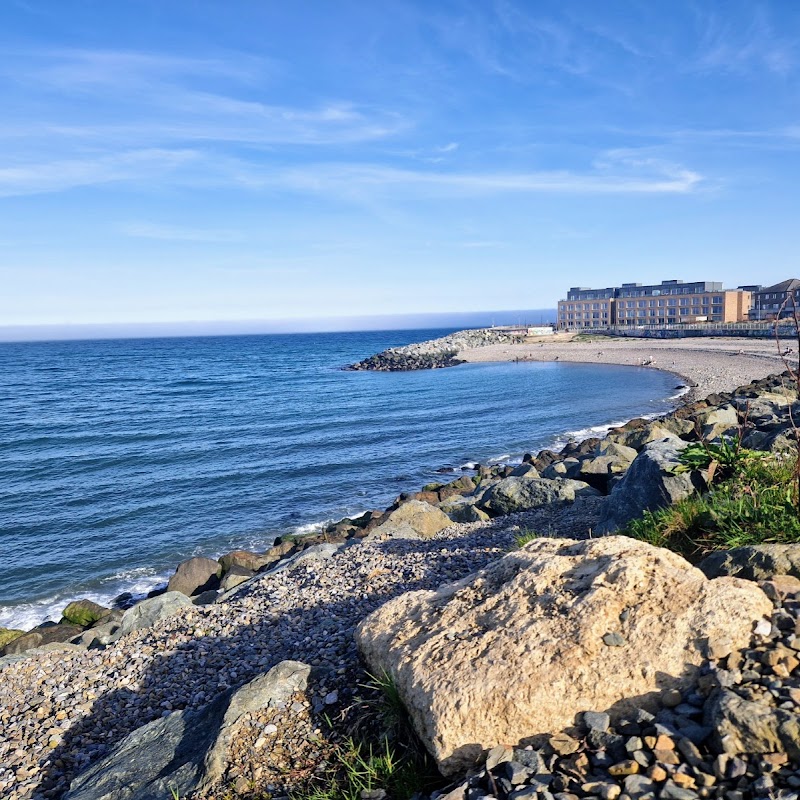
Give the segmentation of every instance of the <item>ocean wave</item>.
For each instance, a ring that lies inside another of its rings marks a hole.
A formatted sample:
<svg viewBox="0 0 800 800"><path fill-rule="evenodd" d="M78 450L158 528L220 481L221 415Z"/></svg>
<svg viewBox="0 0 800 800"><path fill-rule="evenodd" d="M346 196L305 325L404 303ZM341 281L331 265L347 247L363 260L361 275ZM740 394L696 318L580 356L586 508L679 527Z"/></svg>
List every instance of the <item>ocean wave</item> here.
<svg viewBox="0 0 800 800"><path fill-rule="evenodd" d="M87 599L106 607L111 607L118 596L124 593L130 593L136 600L144 599L149 592L167 582L172 572L159 572L155 569L141 567L122 572L99 580L98 585L84 590L74 588L53 594L47 597L13 605L0 606L0 627L24 630L29 630L45 622L59 622L63 611L70 602L80 599Z"/></svg>

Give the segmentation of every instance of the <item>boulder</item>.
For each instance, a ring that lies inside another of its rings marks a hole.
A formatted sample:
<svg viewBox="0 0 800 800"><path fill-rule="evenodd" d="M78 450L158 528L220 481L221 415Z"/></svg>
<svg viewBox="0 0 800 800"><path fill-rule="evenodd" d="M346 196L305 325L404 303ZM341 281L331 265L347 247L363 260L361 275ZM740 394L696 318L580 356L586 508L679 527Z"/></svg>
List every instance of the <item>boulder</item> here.
<svg viewBox="0 0 800 800"><path fill-rule="evenodd" d="M439 507L452 521L457 523L488 521L490 516L476 506L476 498L467 496L468 497L457 496L440 503Z"/></svg>
<svg viewBox="0 0 800 800"><path fill-rule="evenodd" d="M679 437L665 426L660 421L647 427L636 430L626 435L620 444L640 452L649 442L672 438L679 439ZM692 428L692 423L688 423Z"/></svg>
<svg viewBox="0 0 800 800"><path fill-rule="evenodd" d="M210 589L218 588L223 569L219 561L203 557L193 557L179 564L167 587L167 592L180 592L188 596L194 595Z"/></svg>
<svg viewBox="0 0 800 800"><path fill-rule="evenodd" d="M90 649L103 648L116 641L121 636L121 625L119 621L112 621L107 623L95 626L86 630L81 634L70 641L74 644L77 644Z"/></svg>
<svg viewBox="0 0 800 800"><path fill-rule="evenodd" d="M577 474L575 478L589 484L604 493L608 491L610 478L625 472L637 456L637 450L609 441L603 441L596 449L592 455L581 460Z"/></svg>
<svg viewBox="0 0 800 800"><path fill-rule="evenodd" d="M283 708L294 694L305 691L311 668L299 662L283 661L268 672L240 688L223 694L202 710L190 712L178 711L135 730L124 739L103 759L78 776L71 784L64 800L150 800L157 798L185 797L195 790L213 786L223 776L237 723L245 714L269 707Z"/></svg>
<svg viewBox="0 0 800 800"><path fill-rule="evenodd" d="M534 465L530 463L522 463L514 468L511 472L511 476L516 477L524 477L537 478L541 476Z"/></svg>
<svg viewBox="0 0 800 800"><path fill-rule="evenodd" d="M792 761L800 761L800 714L794 711L746 700L730 690L722 689L706 704L705 711L706 722L712 729L713 743L718 752L734 755L746 754L787 753Z"/></svg>
<svg viewBox="0 0 800 800"><path fill-rule="evenodd" d="M243 568L251 571L256 572L276 562L280 556L273 553L258 553L250 551L240 550L227 553L218 559L224 573L228 573L235 567Z"/></svg>
<svg viewBox="0 0 800 800"><path fill-rule="evenodd" d="M721 437L734 435L738 432L740 421L736 408L731 403L700 412L695 419L701 428L703 441L712 441Z"/></svg>
<svg viewBox="0 0 800 800"><path fill-rule="evenodd" d="M93 625L105 617L109 615L111 610L92 601L87 599L81 599L70 603L62 613L63 620L70 624L78 625L85 628Z"/></svg>
<svg viewBox="0 0 800 800"><path fill-rule="evenodd" d="M251 579L257 572L237 565L232 567L224 576L221 583L221 590L226 591L242 584Z"/></svg>
<svg viewBox="0 0 800 800"><path fill-rule="evenodd" d="M697 566L710 578L732 576L754 581L767 580L776 575L789 575L800 578L800 544L762 544L740 547L712 553L703 559Z"/></svg>
<svg viewBox="0 0 800 800"><path fill-rule="evenodd" d="M622 529L632 520L640 517L645 510L653 510L668 506L691 494L695 489L691 473L680 471L679 456L688 443L671 436L666 438L648 443L633 462L620 482L613 489L609 502L604 505L598 527L598 533L608 533Z"/></svg>
<svg viewBox="0 0 800 800"><path fill-rule="evenodd" d="M440 509L429 504L415 500L410 500L391 512L385 521L370 533L369 538L383 538L428 539L452 524L450 518Z"/></svg>
<svg viewBox="0 0 800 800"><path fill-rule="evenodd" d="M361 622L356 633L358 645L371 670L386 671L391 677L419 735L447 776L469 769L489 747L533 740L575 724L577 714L589 710L606 712L613 721L642 709L654 711L663 690L690 690L711 648L722 641L736 649L749 645L754 622L771 613L772 603L756 584L732 578L710 580L676 553L619 535L585 541L537 539L461 581L430 591L409 592L388 602Z"/></svg>
<svg viewBox="0 0 800 800"><path fill-rule="evenodd" d="M552 479L520 477L509 477L498 482L489 488L480 498L478 505L492 517L501 516L528 510L557 502L573 502L576 496L589 494L594 495L600 494L584 482L565 479Z"/></svg>
<svg viewBox="0 0 800 800"><path fill-rule="evenodd" d="M549 479L566 478L574 479L580 470L580 466L581 462L576 458L569 457L559 461L554 461L542 471L542 477Z"/></svg>
<svg viewBox="0 0 800 800"><path fill-rule="evenodd" d="M322 543L307 548L281 561L268 571L272 574L285 570L302 563L311 564L320 563L331 558L344 548L347 545L339 543Z"/></svg>
<svg viewBox="0 0 800 800"><path fill-rule="evenodd" d="M55 643L65 643L82 633L84 628L76 625L66 624L46 624L33 629L29 632L14 638L5 645L0 652L3 655L16 655L32 649Z"/></svg>
<svg viewBox="0 0 800 800"><path fill-rule="evenodd" d="M9 643L23 635L24 635L25 631L0 627L0 651Z"/></svg>
<svg viewBox="0 0 800 800"><path fill-rule="evenodd" d="M156 597L144 600L126 611L122 618L120 626L120 636L124 636L133 631L152 627L159 621L178 613L183 609L193 607L192 601L184 594L180 592L171 591Z"/></svg>

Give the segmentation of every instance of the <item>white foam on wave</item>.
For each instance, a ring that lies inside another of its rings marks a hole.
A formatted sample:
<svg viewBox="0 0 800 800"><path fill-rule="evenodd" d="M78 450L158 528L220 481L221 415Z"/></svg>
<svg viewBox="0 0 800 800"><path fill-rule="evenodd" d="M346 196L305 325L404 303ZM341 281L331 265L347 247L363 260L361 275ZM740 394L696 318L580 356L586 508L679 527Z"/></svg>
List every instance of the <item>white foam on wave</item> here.
<svg viewBox="0 0 800 800"><path fill-rule="evenodd" d="M107 607L122 593L129 592L137 599L143 599L146 594L167 581L171 573L161 573L151 568L142 567L129 570L100 580L99 585L87 590L73 589L62 591L41 599L15 605L0 606L0 627L28 630L48 621L58 622L65 607L74 600L87 599Z"/></svg>

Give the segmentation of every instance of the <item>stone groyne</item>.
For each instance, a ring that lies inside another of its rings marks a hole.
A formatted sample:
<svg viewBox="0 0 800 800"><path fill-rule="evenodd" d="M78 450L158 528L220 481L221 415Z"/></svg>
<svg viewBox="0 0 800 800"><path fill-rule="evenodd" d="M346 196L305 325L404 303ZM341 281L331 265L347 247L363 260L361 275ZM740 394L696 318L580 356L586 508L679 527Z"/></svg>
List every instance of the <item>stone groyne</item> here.
<svg viewBox="0 0 800 800"><path fill-rule="evenodd" d="M498 329L489 328L461 331L436 339L395 348L391 348L349 366L345 369L357 371L367 370L378 371L404 371L441 368L455 366L463 362L456 355L462 350L498 344L514 344L523 341L523 336Z"/></svg>

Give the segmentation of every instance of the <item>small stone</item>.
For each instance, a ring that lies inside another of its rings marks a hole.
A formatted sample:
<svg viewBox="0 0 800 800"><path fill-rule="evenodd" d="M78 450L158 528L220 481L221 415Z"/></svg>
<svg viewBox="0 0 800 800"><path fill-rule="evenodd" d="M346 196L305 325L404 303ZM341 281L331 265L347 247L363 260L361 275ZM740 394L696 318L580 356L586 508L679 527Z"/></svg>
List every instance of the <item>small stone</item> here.
<svg viewBox="0 0 800 800"><path fill-rule="evenodd" d="M668 708L673 708L679 705L683 700L681 692L675 688L664 690L661 695L661 704Z"/></svg>
<svg viewBox="0 0 800 800"><path fill-rule="evenodd" d="M647 776L633 774L626 777L624 783L625 793L633 800L644 800L647 798L655 797L655 785Z"/></svg>
<svg viewBox="0 0 800 800"><path fill-rule="evenodd" d="M602 732L608 731L610 724L610 717L607 713L588 711L583 714L583 722L587 729Z"/></svg>
<svg viewBox="0 0 800 800"><path fill-rule="evenodd" d="M549 743L554 752L563 756L569 755L577 752L580 746L579 742L565 733L561 733L549 738Z"/></svg>
<svg viewBox="0 0 800 800"><path fill-rule="evenodd" d="M667 771L661 766L656 764L650 767L647 772L647 776L652 780L659 783L664 781L667 779L668 775Z"/></svg>
<svg viewBox="0 0 800 800"><path fill-rule="evenodd" d="M487 756L485 766L486 770L490 771L500 764L513 760L513 751L511 748L499 745L490 750Z"/></svg>
<svg viewBox="0 0 800 800"><path fill-rule="evenodd" d="M770 636L772 629L772 625L770 621L763 618L756 623L754 630L755 635L766 636Z"/></svg>
<svg viewBox="0 0 800 800"><path fill-rule="evenodd" d="M614 783L598 781L584 783L581 787L583 791L589 794L597 796L605 800L617 800L621 793L621 787Z"/></svg>
<svg viewBox="0 0 800 800"><path fill-rule="evenodd" d="M626 644L626 640L620 633L616 632L609 632L604 634L602 638L603 642L608 646L612 646L617 647L622 646Z"/></svg>
<svg viewBox="0 0 800 800"><path fill-rule="evenodd" d="M682 787L676 784L673 779L665 783L661 790L660 797L664 800L694 800L698 797L697 793L688 789Z"/></svg>
<svg viewBox="0 0 800 800"><path fill-rule="evenodd" d="M277 733L278 729L277 725L271 723L264 726L263 733L266 735L273 735Z"/></svg>
<svg viewBox="0 0 800 800"><path fill-rule="evenodd" d="M630 759L618 763L612 766L608 770L609 774L615 777L631 775L638 773L640 769L640 765L635 761Z"/></svg>
<svg viewBox="0 0 800 800"><path fill-rule="evenodd" d="M675 772L672 776L673 782L682 788L691 789L697 788L695 780L692 776L678 772Z"/></svg>
<svg viewBox="0 0 800 800"><path fill-rule="evenodd" d="M531 769L516 761L510 761L503 764L505 776L514 787L524 783L534 773Z"/></svg>
<svg viewBox="0 0 800 800"><path fill-rule="evenodd" d="M330 705L334 704L338 702L338 690L334 690L326 694L324 698L324 702L326 705Z"/></svg>
<svg viewBox="0 0 800 800"><path fill-rule="evenodd" d="M673 750L675 747L675 743L673 739L669 736L665 734L660 734L657 738L655 743L654 750Z"/></svg>
<svg viewBox="0 0 800 800"><path fill-rule="evenodd" d="M667 765L676 765L680 764L680 759L678 755L674 750L668 749L661 749L657 748L653 750L653 754L656 760L661 763Z"/></svg>

